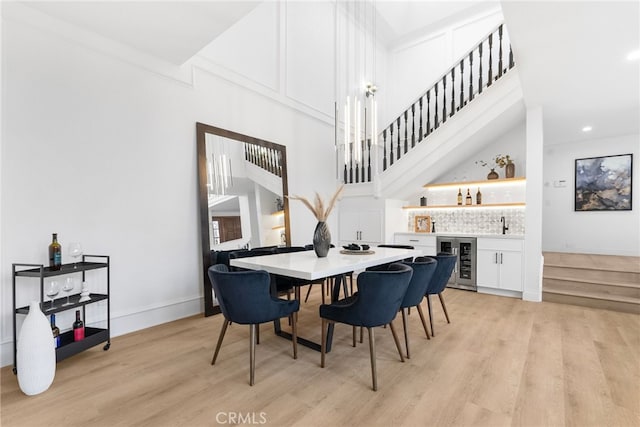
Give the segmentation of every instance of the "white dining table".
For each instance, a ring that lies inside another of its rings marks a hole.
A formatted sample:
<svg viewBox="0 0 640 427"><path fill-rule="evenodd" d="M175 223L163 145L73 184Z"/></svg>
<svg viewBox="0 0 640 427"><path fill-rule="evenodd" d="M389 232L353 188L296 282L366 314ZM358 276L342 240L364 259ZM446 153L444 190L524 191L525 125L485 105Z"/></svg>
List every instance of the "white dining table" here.
<svg viewBox="0 0 640 427"><path fill-rule="evenodd" d="M397 261L422 255L420 250L378 247L373 247L368 254L363 251L356 253L343 254L339 248L331 248L327 256L319 259L313 250L297 252L274 254L251 257L230 259L230 266L254 270L264 270L270 273L285 276L306 280L314 280L341 275L350 272Z"/></svg>
<svg viewBox="0 0 640 427"><path fill-rule="evenodd" d="M367 251L342 253L340 248L331 248L327 256L320 258L312 250L230 259L230 266L253 270L264 270L271 274L295 278L310 281L332 277L336 278L332 294L332 301L337 301L340 288L344 281L345 274L375 266L386 264L422 255L422 251L411 249L374 247ZM320 351L320 344L308 340L298 336L298 343L307 347ZM327 353L331 350L331 346L334 324L330 323L328 327L326 349ZM291 339L291 334L281 330L279 321L274 323L276 335Z"/></svg>

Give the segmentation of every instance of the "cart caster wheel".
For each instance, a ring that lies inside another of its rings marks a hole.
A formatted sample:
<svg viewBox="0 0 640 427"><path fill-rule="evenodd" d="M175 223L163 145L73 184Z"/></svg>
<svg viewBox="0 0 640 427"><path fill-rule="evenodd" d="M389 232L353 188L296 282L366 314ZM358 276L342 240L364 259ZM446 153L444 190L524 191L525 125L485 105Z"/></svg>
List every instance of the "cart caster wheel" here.
<svg viewBox="0 0 640 427"><path fill-rule="evenodd" d="M16 375L17 375L17 368L15 367L13 367L12 371L13 369L13 374Z"/></svg>
<svg viewBox="0 0 640 427"><path fill-rule="evenodd" d="M110 349L110 343L107 343L103 348L104 351L106 351Z"/></svg>

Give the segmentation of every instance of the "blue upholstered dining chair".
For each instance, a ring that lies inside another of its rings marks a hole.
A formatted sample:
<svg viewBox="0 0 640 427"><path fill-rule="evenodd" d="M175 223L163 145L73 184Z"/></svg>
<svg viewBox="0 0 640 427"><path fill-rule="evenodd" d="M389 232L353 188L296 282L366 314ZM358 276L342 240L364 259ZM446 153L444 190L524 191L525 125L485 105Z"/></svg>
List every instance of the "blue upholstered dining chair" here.
<svg viewBox="0 0 640 427"><path fill-rule="evenodd" d="M427 339L430 339L423 311L420 305L427 291L429 285L436 269L437 263L435 259L427 257L416 257L413 262L403 262L403 264L410 266L413 270L413 275L400 307L402 315L406 352L406 357L410 359L410 352L407 321L407 309L411 307L416 307L418 311Z"/></svg>
<svg viewBox="0 0 640 427"><path fill-rule="evenodd" d="M287 301L272 297L270 291L270 275L265 271L244 271L230 272L225 265L217 264L208 268L208 274L224 318L221 330L211 364L215 364L227 327L231 322L250 325L250 385L254 385L256 334L257 325L285 317L289 317L292 327L293 358L297 360L297 333L296 320L293 314L299 310L299 300Z"/></svg>
<svg viewBox="0 0 640 427"><path fill-rule="evenodd" d="M457 255L441 253L436 256L430 257L437 259L437 266L426 292L431 331L431 335L434 336L432 308L431 303L430 296L438 294L447 322L450 323L448 314L442 293L445 288L454 269L457 258Z"/></svg>
<svg viewBox="0 0 640 427"><path fill-rule="evenodd" d="M357 280L358 292L351 296L333 303L320 305L319 311L322 322L321 367L324 368L325 364L327 329L327 323L344 323L352 326L353 343L355 347L355 327L360 326L368 329L373 391L377 391L377 380L375 340L374 327L381 326L389 324L401 361L404 361L399 341L392 322L398 312L413 273L410 266L396 263L389 266L387 271L366 271L359 274Z"/></svg>

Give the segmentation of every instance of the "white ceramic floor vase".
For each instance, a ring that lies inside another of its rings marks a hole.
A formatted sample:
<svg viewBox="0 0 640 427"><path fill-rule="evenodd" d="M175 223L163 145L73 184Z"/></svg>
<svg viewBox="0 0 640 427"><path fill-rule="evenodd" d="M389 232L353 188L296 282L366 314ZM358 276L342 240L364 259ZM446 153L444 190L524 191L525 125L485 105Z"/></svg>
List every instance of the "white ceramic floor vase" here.
<svg viewBox="0 0 640 427"><path fill-rule="evenodd" d="M38 301L33 301L30 305L29 312L23 323L18 337L17 348L17 376L20 389L27 395L35 395L46 391L52 383L55 376L56 360L55 346L50 324L46 317L41 310Z"/></svg>

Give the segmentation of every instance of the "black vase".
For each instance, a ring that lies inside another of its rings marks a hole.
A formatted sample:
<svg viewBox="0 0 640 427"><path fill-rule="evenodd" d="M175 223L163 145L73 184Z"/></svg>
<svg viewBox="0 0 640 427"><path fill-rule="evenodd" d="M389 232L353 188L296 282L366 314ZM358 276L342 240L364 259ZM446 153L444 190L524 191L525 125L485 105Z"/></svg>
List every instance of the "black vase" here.
<svg viewBox="0 0 640 427"><path fill-rule="evenodd" d="M314 232L313 239L313 244L315 253L319 257L326 257L328 253L331 243L331 237L329 229L326 222L320 221L317 225Z"/></svg>

